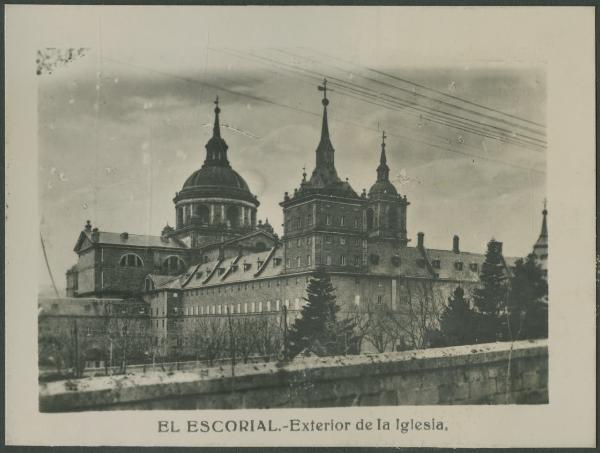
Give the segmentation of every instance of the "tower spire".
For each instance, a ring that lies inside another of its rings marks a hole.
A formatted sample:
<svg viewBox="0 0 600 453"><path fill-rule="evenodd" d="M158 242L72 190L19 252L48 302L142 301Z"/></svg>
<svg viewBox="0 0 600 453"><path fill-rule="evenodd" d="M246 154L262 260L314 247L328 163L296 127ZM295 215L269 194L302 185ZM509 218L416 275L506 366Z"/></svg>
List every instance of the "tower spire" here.
<svg viewBox="0 0 600 453"><path fill-rule="evenodd" d="M377 169L377 181L380 182L384 181L387 182L389 181L389 168L387 165L387 160L385 150L386 145L385 140L387 137L384 130L382 133L382 138L380 159L380 163Z"/></svg>
<svg viewBox="0 0 600 453"><path fill-rule="evenodd" d="M204 162L204 166L213 166L230 167L230 166L227 156L227 152L228 146L221 136L220 131L220 126L219 115L221 111L219 104L219 97L217 96L214 102L215 106L214 113L215 111L215 116L212 136L206 144L206 158Z"/></svg>
<svg viewBox="0 0 600 453"><path fill-rule="evenodd" d="M544 208L542 212L543 216L542 226L540 234L540 238L547 238L548 234L547 225L547 212L548 214L547 207L547 203L545 198L544 201Z"/></svg>
<svg viewBox="0 0 600 453"><path fill-rule="evenodd" d="M219 104L219 98L217 94L215 101L214 102L215 106L216 106L214 110L215 114L215 117L213 129L213 136L219 138L220 138L220 129L219 116L221 109L220 111Z"/></svg>
<svg viewBox="0 0 600 453"><path fill-rule="evenodd" d="M323 80L323 84L318 86L318 91L323 91L323 97L322 101L323 109L323 116L322 125L321 142L325 139L329 139L328 121L327 112L327 107L329 103L327 96L327 80L325 77Z"/></svg>

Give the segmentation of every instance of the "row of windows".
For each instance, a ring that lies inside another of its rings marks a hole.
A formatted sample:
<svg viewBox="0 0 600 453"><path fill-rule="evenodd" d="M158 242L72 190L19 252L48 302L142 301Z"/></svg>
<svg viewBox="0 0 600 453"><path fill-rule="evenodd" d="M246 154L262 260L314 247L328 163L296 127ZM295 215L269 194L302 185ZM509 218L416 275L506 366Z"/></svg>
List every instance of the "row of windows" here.
<svg viewBox="0 0 600 453"><path fill-rule="evenodd" d="M462 271L464 267L464 263L460 261L456 261L455 263L454 261L454 269L457 270ZM440 260L435 259L437 260L432 260L432 267L437 269L441 269L441 264ZM474 272L477 272L479 268L478 263L470 263L469 265L469 269Z"/></svg>
<svg viewBox="0 0 600 453"><path fill-rule="evenodd" d="M287 257L287 267L290 268L292 267L292 263L294 263L295 267L310 266L312 265L311 255L307 255L305 260L303 261L301 256L296 256L293 262L291 257ZM334 264L344 266L349 265L350 261L345 255L341 255L337 258L330 255L325 255L325 264L330 265ZM352 264L355 266L360 266L361 258L358 254L353 257ZM317 263L318 265L318 258Z"/></svg>
<svg viewBox="0 0 600 453"><path fill-rule="evenodd" d="M185 269L185 262L180 258L176 256L170 256L164 259L161 267L165 270L170 271L177 271ZM122 267L143 267L144 265L142 258L138 255L133 253L128 253L120 257L119 264Z"/></svg>
<svg viewBox="0 0 600 453"><path fill-rule="evenodd" d="M309 227L313 226L313 217L311 213L304 218L300 217L296 217L287 221L287 227L288 231L299 230L303 228L304 226ZM325 215L325 224L329 226L335 226L344 227L348 226L346 217L342 215L343 216L339 216ZM352 226L356 229L360 229L362 225L362 221L358 218L354 218L352 221Z"/></svg>
<svg viewBox="0 0 600 453"><path fill-rule="evenodd" d="M216 287L191 290L186 293L188 296L211 295L215 295L222 294L245 291L263 287L268 288L275 286L288 286L292 284L298 285L301 282L308 282L310 277L291 277L286 279L278 278L274 280L260 280L255 282L234 284Z"/></svg>
<svg viewBox="0 0 600 453"><path fill-rule="evenodd" d="M298 310L301 302L299 298L296 298L292 305L287 298L282 304L279 299L273 302L269 301L264 302L247 302L234 304L212 305L200 305L184 307L184 316L207 315L214 315L227 314L227 310L229 307L229 313L233 314L248 313L257 313L275 311L280 311L284 305L288 309L292 308Z"/></svg>
<svg viewBox="0 0 600 453"><path fill-rule="evenodd" d="M329 244L335 244L346 245L350 241L353 245L357 246L361 246L361 238L357 237L350 239L344 236L325 235L325 242ZM295 243L298 248L304 245L310 246L312 242L312 237L308 237L304 238L296 238ZM293 248L294 241L290 241L287 243Z"/></svg>

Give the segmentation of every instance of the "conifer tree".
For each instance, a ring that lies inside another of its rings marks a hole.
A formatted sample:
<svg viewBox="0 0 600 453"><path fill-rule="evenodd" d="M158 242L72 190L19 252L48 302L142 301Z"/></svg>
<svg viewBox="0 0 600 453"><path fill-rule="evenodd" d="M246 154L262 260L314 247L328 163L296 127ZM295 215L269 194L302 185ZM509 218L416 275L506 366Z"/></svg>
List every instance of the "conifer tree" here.
<svg viewBox="0 0 600 453"><path fill-rule="evenodd" d="M440 326L443 343L448 346L471 344L475 343L475 326L474 313L470 306L463 289L459 285L448 299L448 304L443 313L440 322Z"/></svg>
<svg viewBox="0 0 600 453"><path fill-rule="evenodd" d="M513 339L540 338L547 337L548 331L548 317L547 304L548 286L545 276L534 255L530 254L527 258L516 261L512 279L508 302L509 323L507 327L508 338Z"/></svg>
<svg viewBox="0 0 600 453"><path fill-rule="evenodd" d="M313 275L309 283L307 290L306 304L302 308L300 317L296 319L290 330L288 340L289 344L288 350L292 358L307 348L311 349L321 355L331 355L349 353L356 353L357 339L353 331L352 325L349 320L338 321L336 318L339 308L336 304L335 292L328 274L321 270L317 270Z"/></svg>
<svg viewBox="0 0 600 453"><path fill-rule="evenodd" d="M503 322L501 317L505 314L507 294L507 279L505 266L501 251L501 243L492 239L488 244L486 253L480 276L480 286L474 289L472 294L476 315L475 339L477 343L493 342L500 339Z"/></svg>

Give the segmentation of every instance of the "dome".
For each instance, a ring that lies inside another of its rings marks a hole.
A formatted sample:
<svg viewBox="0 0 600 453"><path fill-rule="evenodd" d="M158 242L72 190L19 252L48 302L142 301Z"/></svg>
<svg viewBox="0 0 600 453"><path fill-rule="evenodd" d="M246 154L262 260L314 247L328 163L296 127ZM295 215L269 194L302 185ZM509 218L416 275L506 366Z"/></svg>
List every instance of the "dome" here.
<svg viewBox="0 0 600 453"><path fill-rule="evenodd" d="M369 196L380 195L388 195L397 196L398 192L394 186L390 181L377 181L369 190Z"/></svg>
<svg viewBox="0 0 600 453"><path fill-rule="evenodd" d="M250 192L248 185L240 175L230 167L205 166L193 173L185 182L182 190L194 188L207 187L205 186L214 187L216 186L221 187L232 188L248 192Z"/></svg>
<svg viewBox="0 0 600 453"><path fill-rule="evenodd" d="M218 197L223 198L229 198L249 201L258 205L258 202L255 197L250 191L249 187L245 180L234 170L230 167L226 166L205 166L191 174L185 182L181 191L177 194L176 199L180 200L188 198Z"/></svg>

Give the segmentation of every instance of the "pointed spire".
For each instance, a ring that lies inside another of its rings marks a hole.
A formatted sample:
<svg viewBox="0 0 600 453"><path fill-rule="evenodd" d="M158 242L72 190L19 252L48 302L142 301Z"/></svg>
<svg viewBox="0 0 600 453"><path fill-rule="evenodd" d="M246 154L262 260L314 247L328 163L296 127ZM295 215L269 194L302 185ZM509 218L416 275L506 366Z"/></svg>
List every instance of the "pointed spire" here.
<svg viewBox="0 0 600 453"><path fill-rule="evenodd" d="M544 208L542 212L543 216L542 226L540 236L540 238L545 238L548 236L547 225L547 212L548 214L546 203L546 199L544 199Z"/></svg>
<svg viewBox="0 0 600 453"><path fill-rule="evenodd" d="M386 145L385 140L388 137L385 135L385 131L383 131L382 134L381 152L380 157L380 163L377 169L377 181L380 182L385 181L389 181L389 168L387 165L387 160L385 150Z"/></svg>
<svg viewBox="0 0 600 453"><path fill-rule="evenodd" d="M318 90L323 92L323 97L322 101L323 109L323 116L322 125L321 142L325 139L329 139L328 121L327 114L327 107L329 103L327 96L327 80L328 79L324 78L323 85L318 86Z"/></svg>
<svg viewBox="0 0 600 453"><path fill-rule="evenodd" d="M214 113L215 111L215 116L212 136L206 144L206 158L204 162L204 166L212 166L231 167L227 158L227 152L228 146L225 141L221 137L219 115L221 111L219 104L219 98L217 96L214 102L215 106Z"/></svg>
<svg viewBox="0 0 600 453"><path fill-rule="evenodd" d="M341 182L336 172L334 161L334 149L329 136L327 113L327 107L329 103L327 96L327 92L331 90L327 88L327 80L323 79L323 84L318 86L318 90L324 92L322 101L323 109L322 131L320 141L316 151L316 165L311 177L310 182L317 187L323 187L335 183Z"/></svg>
<svg viewBox="0 0 600 453"><path fill-rule="evenodd" d="M215 102L214 100L215 107L216 106L214 110L215 114L215 117L213 129L213 136L216 137L220 138L220 129L219 116L221 109L220 111L219 104L219 98L217 94Z"/></svg>

